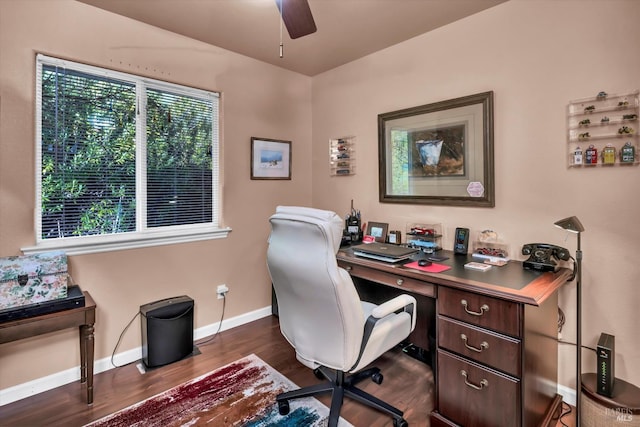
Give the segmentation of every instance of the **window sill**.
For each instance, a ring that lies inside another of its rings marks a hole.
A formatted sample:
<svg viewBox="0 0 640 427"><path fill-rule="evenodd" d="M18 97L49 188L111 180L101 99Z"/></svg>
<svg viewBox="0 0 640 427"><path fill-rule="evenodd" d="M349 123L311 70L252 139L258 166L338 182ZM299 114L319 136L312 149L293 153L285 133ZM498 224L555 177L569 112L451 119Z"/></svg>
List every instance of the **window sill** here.
<svg viewBox="0 0 640 427"><path fill-rule="evenodd" d="M226 238L231 231L231 228L222 228L201 232L187 233L183 233L179 235L161 234L138 235L132 236L102 236L99 238L90 240L86 238L72 238L41 242L37 246L24 247L20 250L26 255L35 254L58 250L63 251L68 255L79 255L148 247L164 245Z"/></svg>

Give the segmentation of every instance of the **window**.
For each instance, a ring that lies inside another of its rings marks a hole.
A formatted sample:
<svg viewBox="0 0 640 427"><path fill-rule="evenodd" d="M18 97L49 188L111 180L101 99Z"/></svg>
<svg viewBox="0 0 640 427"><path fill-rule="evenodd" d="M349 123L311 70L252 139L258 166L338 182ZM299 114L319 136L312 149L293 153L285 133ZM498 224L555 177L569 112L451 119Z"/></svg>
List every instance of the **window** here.
<svg viewBox="0 0 640 427"><path fill-rule="evenodd" d="M390 133L391 137L391 160L392 164L391 169L391 194L400 194L405 195L410 194L409 189L409 173L410 155L409 132L404 129L391 129Z"/></svg>
<svg viewBox="0 0 640 427"><path fill-rule="evenodd" d="M36 128L37 176L36 247L23 249L27 252L60 248L72 253L83 253L132 247L224 237L230 229L220 229L218 109L219 94L38 55L37 60Z"/></svg>

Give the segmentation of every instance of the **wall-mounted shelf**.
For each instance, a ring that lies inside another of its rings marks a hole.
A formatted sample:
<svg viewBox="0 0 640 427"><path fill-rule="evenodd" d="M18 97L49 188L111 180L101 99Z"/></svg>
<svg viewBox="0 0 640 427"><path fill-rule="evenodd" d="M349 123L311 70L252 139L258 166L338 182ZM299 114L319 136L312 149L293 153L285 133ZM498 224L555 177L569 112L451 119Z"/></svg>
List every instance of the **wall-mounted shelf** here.
<svg viewBox="0 0 640 427"><path fill-rule="evenodd" d="M616 95L610 95L602 92L593 97L571 101L568 106L567 119L568 167L616 166L638 165L640 162L638 153L640 124L639 118L640 112L640 90L633 92Z"/></svg>
<svg viewBox="0 0 640 427"><path fill-rule="evenodd" d="M329 140L330 170L330 174L333 176L347 176L355 174L355 137L349 136Z"/></svg>

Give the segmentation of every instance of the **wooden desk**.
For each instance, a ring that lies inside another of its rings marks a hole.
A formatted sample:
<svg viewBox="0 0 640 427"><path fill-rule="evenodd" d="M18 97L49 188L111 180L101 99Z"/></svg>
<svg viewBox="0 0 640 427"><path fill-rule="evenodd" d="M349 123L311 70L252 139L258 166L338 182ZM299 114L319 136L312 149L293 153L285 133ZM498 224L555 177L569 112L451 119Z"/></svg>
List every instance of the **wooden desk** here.
<svg viewBox="0 0 640 427"><path fill-rule="evenodd" d="M0 323L0 344L19 340L73 327L79 327L80 350L81 364L81 384L86 382L87 404L93 404L94 335L95 313L96 305L89 293L85 291L85 306L81 307L23 319Z"/></svg>
<svg viewBox="0 0 640 427"><path fill-rule="evenodd" d="M418 323L410 338L416 344L429 350L433 357L436 386L435 408L431 416L431 426L510 427L555 426L562 402L557 392L557 291L571 276L571 270L561 269L556 273L524 270L520 262L515 262L483 272L465 269L463 265L473 259L469 256L458 256L443 250L449 259L439 263L452 267L443 273L429 273L395 264L385 263L354 256L350 248L338 252L338 264L352 275L362 299L377 302L402 293L414 295L418 302Z"/></svg>

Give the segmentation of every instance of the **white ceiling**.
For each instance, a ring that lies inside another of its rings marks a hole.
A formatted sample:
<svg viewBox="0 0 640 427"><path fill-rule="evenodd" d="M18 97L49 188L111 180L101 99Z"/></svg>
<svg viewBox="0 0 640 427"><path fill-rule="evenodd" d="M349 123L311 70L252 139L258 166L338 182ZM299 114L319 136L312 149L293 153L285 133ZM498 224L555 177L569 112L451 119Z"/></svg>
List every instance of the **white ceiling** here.
<svg viewBox="0 0 640 427"><path fill-rule="evenodd" d="M293 40L289 38L286 28L283 29L284 57L279 58L280 30L280 19L275 0L77 0L84 3L269 63L310 76L318 74L494 6L508 0L308 0L318 29L316 33Z"/></svg>

